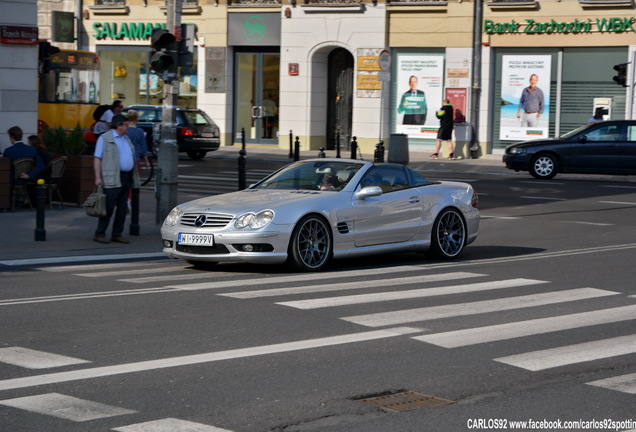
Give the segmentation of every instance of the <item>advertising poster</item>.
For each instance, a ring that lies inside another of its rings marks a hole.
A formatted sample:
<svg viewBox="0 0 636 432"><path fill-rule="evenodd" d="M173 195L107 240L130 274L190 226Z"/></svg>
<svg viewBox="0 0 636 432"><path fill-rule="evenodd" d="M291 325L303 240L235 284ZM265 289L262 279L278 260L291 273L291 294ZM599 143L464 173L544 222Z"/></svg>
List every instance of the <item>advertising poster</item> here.
<svg viewBox="0 0 636 432"><path fill-rule="evenodd" d="M446 97L450 102L453 107L454 113L453 117L454 123L462 123L466 122L467 98L468 89L464 88L446 88Z"/></svg>
<svg viewBox="0 0 636 432"><path fill-rule="evenodd" d="M394 106L396 118L395 133L407 134L411 138L436 139L439 122L434 112L441 106L443 97L444 56L406 54L398 55L396 69L397 88Z"/></svg>
<svg viewBox="0 0 636 432"><path fill-rule="evenodd" d="M548 137L549 123L549 104L551 73L551 56L523 55L507 55L502 57L502 72L500 124L500 140L522 140Z"/></svg>

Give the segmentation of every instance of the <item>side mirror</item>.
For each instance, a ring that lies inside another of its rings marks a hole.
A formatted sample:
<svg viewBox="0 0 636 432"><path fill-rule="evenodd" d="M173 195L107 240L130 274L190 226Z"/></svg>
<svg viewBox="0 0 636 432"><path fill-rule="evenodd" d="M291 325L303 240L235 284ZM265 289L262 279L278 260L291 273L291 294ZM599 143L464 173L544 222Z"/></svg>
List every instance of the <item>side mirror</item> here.
<svg viewBox="0 0 636 432"><path fill-rule="evenodd" d="M363 188L355 194L356 198L360 200L363 200L369 197L379 196L383 193L381 188L378 186L368 186L370 187L365 187Z"/></svg>
<svg viewBox="0 0 636 432"><path fill-rule="evenodd" d="M578 137L577 140L580 143L586 143L587 141L587 137L586 135L582 135Z"/></svg>

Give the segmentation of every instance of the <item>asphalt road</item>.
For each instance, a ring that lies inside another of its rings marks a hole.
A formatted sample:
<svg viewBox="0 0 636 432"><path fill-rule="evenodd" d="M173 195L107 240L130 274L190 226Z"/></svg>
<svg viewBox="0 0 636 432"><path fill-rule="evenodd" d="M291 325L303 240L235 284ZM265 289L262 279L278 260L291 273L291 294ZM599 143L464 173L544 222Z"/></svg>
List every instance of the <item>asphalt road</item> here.
<svg viewBox="0 0 636 432"><path fill-rule="evenodd" d="M502 430L636 430L636 294L634 270L636 186L629 178L594 176L557 176L553 181L535 181L526 174L508 172L495 165L473 165L461 160L462 164L421 162L410 164L430 178L470 181L479 193L482 218L479 238L454 262L436 262L420 254L398 254L336 262L322 274L296 274L281 266L220 265L213 271L197 271L183 262L164 259L119 263L110 261L63 266L43 265L3 271L0 292L0 431L121 431L125 432L236 431L344 431L348 432ZM183 200L234 188L234 161L207 158L199 163L180 159L179 198ZM256 181L277 163L250 161L248 177ZM386 410L359 399L386 395L380 402L401 402ZM411 390L402 399L391 394Z"/></svg>

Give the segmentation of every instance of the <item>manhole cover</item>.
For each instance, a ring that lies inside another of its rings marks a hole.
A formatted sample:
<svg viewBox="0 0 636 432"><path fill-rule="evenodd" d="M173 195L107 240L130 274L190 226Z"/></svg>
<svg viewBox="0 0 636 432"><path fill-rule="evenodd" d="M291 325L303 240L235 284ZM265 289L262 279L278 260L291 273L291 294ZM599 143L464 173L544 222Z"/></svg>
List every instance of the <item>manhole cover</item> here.
<svg viewBox="0 0 636 432"><path fill-rule="evenodd" d="M413 410L424 407L440 405L454 403L454 401L440 398L419 393L412 391L400 391L394 393L356 399L355 400L371 404L387 410L400 412Z"/></svg>

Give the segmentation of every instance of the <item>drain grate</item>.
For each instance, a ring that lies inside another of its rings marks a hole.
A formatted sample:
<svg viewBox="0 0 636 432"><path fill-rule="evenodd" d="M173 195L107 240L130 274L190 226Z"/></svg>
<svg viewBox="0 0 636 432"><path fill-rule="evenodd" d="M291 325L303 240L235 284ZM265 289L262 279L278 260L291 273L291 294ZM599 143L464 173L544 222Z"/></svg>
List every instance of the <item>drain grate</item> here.
<svg viewBox="0 0 636 432"><path fill-rule="evenodd" d="M414 410L420 408L439 405L454 403L454 401L427 395L408 390L404 390L388 394L384 394L376 396L353 399L358 401L368 403L387 410L400 412Z"/></svg>

